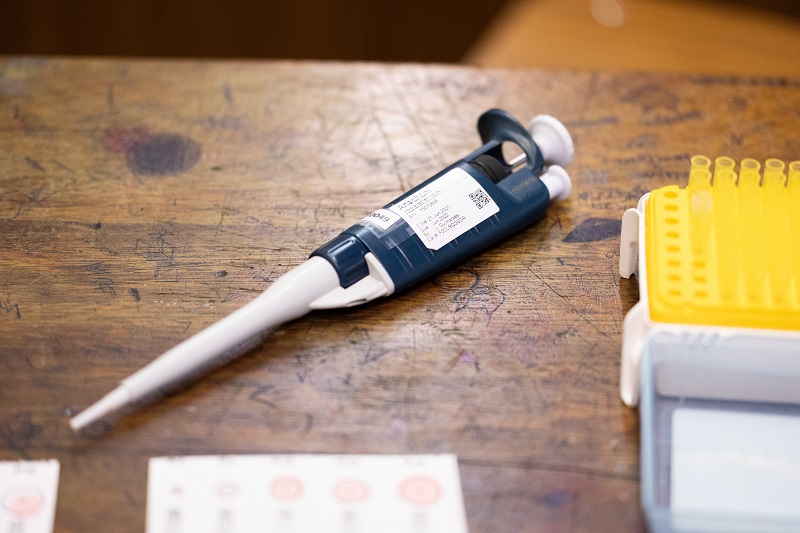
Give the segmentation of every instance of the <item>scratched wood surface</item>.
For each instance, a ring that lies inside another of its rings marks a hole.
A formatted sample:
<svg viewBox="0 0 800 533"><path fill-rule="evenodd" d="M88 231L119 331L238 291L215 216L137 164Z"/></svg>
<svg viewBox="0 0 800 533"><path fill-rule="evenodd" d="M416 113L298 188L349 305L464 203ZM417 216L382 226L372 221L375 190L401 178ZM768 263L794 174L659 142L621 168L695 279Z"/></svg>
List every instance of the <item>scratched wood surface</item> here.
<svg viewBox="0 0 800 533"><path fill-rule="evenodd" d="M800 155L800 79L555 71L496 71L440 66L266 62L155 62L6 58L0 66L0 459L58 458L62 466L56 530L62 532L123 532L144 530L147 458L175 454L292 453L457 453L471 532L642 532L638 498L638 416L617 399L622 317L638 298L636 283L617 277L619 218L646 190L686 180L689 154L795 159ZM73 435L66 418L91 403L160 353L241 306L342 229L478 146L474 124L481 111L500 106L523 120L537 113L549 113L566 122L576 141L573 198L552 207L543 222L411 290L360 308L315 313L279 329L246 355L173 394Z"/></svg>

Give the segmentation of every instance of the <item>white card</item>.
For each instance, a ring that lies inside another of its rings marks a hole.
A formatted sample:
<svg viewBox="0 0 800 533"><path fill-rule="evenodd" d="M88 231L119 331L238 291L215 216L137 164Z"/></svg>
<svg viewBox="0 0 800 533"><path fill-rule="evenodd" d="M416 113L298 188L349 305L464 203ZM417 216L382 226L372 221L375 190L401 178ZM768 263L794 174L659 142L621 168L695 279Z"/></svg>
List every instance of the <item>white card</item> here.
<svg viewBox="0 0 800 533"><path fill-rule="evenodd" d="M53 530L57 498L60 464L56 459L36 461L0 461L0 532L29 533L49 533Z"/></svg>
<svg viewBox="0 0 800 533"><path fill-rule="evenodd" d="M678 408L672 415L671 487L671 506L674 517L686 516L757 517L796 524L800 519L800 421L799 417L752 413ZM712 527L704 527L698 530L716 530ZM700 526L685 521L695 529Z"/></svg>
<svg viewBox="0 0 800 533"><path fill-rule="evenodd" d="M151 459L149 465L146 533L247 533L251 532L298 533L326 532L339 533L466 533L467 529L456 456L452 455L237 455L233 456L195 456Z"/></svg>

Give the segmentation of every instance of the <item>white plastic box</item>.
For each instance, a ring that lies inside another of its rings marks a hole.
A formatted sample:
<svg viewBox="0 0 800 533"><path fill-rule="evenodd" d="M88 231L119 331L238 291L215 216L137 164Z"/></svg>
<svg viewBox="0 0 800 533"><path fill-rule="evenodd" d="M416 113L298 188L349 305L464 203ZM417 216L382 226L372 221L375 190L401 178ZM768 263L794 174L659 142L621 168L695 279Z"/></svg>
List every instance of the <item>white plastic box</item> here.
<svg viewBox="0 0 800 533"><path fill-rule="evenodd" d="M800 531L800 355L785 343L772 344L759 336L737 338L733 343L723 338L658 332L646 341L642 358L641 435L641 499L651 533L683 532L787 533Z"/></svg>

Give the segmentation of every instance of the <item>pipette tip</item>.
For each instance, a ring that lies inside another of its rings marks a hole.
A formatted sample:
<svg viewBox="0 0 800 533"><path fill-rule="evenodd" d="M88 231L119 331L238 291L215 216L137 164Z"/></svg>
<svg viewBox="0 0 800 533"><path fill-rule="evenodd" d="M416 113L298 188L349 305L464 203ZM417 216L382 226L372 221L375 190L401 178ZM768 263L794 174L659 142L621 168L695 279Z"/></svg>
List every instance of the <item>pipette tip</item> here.
<svg viewBox="0 0 800 533"><path fill-rule="evenodd" d="M115 411L130 401L131 395L129 391L122 387L118 387L95 403L84 410L70 420L69 424L74 431L78 431L105 416Z"/></svg>

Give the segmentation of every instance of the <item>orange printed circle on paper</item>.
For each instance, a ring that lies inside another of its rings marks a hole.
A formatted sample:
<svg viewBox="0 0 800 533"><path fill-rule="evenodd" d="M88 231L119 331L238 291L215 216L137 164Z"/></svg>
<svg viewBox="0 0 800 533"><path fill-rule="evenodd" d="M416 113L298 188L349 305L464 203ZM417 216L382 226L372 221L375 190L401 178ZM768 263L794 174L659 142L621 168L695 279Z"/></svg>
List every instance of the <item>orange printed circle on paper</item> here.
<svg viewBox="0 0 800 533"><path fill-rule="evenodd" d="M351 503L363 501L369 497L369 489L364 483L356 479L348 479L342 481L335 486L334 493L338 501L345 503Z"/></svg>
<svg viewBox="0 0 800 533"><path fill-rule="evenodd" d="M437 501L441 496L442 492L442 488L439 482L432 477L419 475L421 476L412 476L405 479L401 482L398 488L400 494L402 498L411 503L418 504L431 504Z"/></svg>
<svg viewBox="0 0 800 533"><path fill-rule="evenodd" d="M304 487L302 482L298 478L287 476L277 478L272 482L271 489L272 494L275 498L283 500L293 500L301 498L304 493Z"/></svg>
<svg viewBox="0 0 800 533"><path fill-rule="evenodd" d="M4 499L4 505L11 514L18 518L28 518L34 516L40 512L44 505L44 498L41 492L34 487L22 486L11 490Z"/></svg>
<svg viewBox="0 0 800 533"><path fill-rule="evenodd" d="M227 498L232 497L237 495L239 491L239 485L231 481L226 481L228 482L223 482L217 485L215 492L217 496L223 498Z"/></svg>

